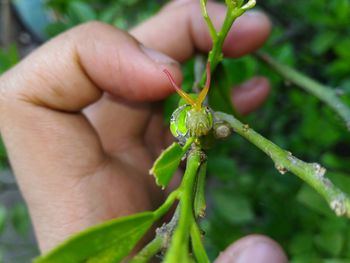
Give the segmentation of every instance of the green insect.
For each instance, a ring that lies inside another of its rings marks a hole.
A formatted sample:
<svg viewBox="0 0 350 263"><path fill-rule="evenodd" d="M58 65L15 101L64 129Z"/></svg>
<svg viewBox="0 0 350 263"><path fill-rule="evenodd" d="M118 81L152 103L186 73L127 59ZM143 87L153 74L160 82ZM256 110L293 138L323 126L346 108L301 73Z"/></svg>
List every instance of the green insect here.
<svg viewBox="0 0 350 263"><path fill-rule="evenodd" d="M197 97L198 98L193 98L179 87L176 84L174 80L168 71L164 70L170 81L172 85L180 96L184 99L187 104L185 104L177 108L173 113L171 117L170 124L170 129L173 136L177 138L180 144L184 144L189 137L193 137L197 138L202 136L207 135L213 126L213 116L210 109L207 107L202 105L204 100L207 95L209 89L210 83L210 65L208 62L207 67L207 78L205 86Z"/></svg>

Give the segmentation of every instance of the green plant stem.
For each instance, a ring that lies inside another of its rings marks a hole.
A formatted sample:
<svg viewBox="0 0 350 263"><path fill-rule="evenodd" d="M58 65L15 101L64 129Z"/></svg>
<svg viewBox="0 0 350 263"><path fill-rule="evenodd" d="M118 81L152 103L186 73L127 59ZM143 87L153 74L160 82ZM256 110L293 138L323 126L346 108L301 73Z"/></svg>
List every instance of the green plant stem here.
<svg viewBox="0 0 350 263"><path fill-rule="evenodd" d="M193 194L197 173L201 163L201 151L197 149L193 149L188 156L187 161L186 169L182 183L179 189L181 190L180 199L180 209L179 222L177 227L172 238L170 247L166 255L164 262L168 263L189 262L188 253L189 234L191 229L191 225L194 219L193 210Z"/></svg>
<svg viewBox="0 0 350 263"><path fill-rule="evenodd" d="M229 31L232 25L236 19L248 10L255 6L255 0L249 0L244 6L240 6L241 2L238 5L237 0L226 1L227 7L226 15L222 26L219 32L217 33L208 15L206 8L206 0L201 0L202 15L206 22L207 23L212 40L213 44L211 51L209 52L208 61L211 67L211 72L213 72L218 64L223 60L223 55L222 50L224 42ZM200 82L200 88L204 85L206 77L205 73L204 73Z"/></svg>
<svg viewBox="0 0 350 263"><path fill-rule="evenodd" d="M160 251L163 245L164 240L164 236L160 235L156 235L156 237L141 250L133 259L128 262L131 263L146 263L155 255Z"/></svg>
<svg viewBox="0 0 350 263"><path fill-rule="evenodd" d="M212 39L214 42L217 38L217 33L215 28L208 14L206 7L207 0L200 0L201 9L202 11L202 15L206 22L208 26L209 32Z"/></svg>
<svg viewBox="0 0 350 263"><path fill-rule="evenodd" d="M232 116L221 112L215 112L215 118L227 122L233 129L237 133L246 139L268 155L273 160L278 171L282 174L288 171L290 171L306 182L325 198L334 212L339 216L345 216L350 218L350 200L348 196L335 186L333 184L325 175L326 170L317 163L307 163L298 159L292 155L292 153L282 149L250 128L247 124L244 124Z"/></svg>
<svg viewBox="0 0 350 263"><path fill-rule="evenodd" d="M198 171L195 185L194 204L194 208L195 218L202 217L204 217L205 213L206 206L205 193L206 172L207 170L207 162L203 161L200 166Z"/></svg>
<svg viewBox="0 0 350 263"><path fill-rule="evenodd" d="M157 233L154 239L149 243L136 255L128 262L132 263L142 263L147 262L156 254L161 250L165 241L166 236L168 231L163 231L163 232L159 234ZM171 193L167 198L165 201L154 213L156 220L159 220L170 208L173 204L175 200L179 197L179 190L177 189ZM172 222L175 217L175 215L172 220ZM170 224L173 222L169 223Z"/></svg>
<svg viewBox="0 0 350 263"><path fill-rule="evenodd" d="M303 89L307 92L310 93L325 103L341 116L347 127L350 131L350 108L341 101L333 88L323 85L320 83L296 70L277 61L265 53L257 52L255 55L257 58L266 64L272 69L280 75L286 80L298 86Z"/></svg>
<svg viewBox="0 0 350 263"><path fill-rule="evenodd" d="M133 257L129 262L130 263L144 263L148 262L151 258L163 249L167 247L168 246L169 240L174 230L178 223L179 215L179 205L178 205L170 222L166 224L164 224L156 230L156 234L155 238Z"/></svg>
<svg viewBox="0 0 350 263"><path fill-rule="evenodd" d="M191 234L192 248L195 256L198 262L203 263L209 263L210 261L207 255L204 247L202 241L200 230L196 222L194 220L191 227Z"/></svg>
<svg viewBox="0 0 350 263"><path fill-rule="evenodd" d="M178 189L174 191L170 193L170 194L162 205L155 211L154 212L155 217L157 220L161 218L170 208L173 204L176 199L177 199L179 195L179 191Z"/></svg>
<svg viewBox="0 0 350 263"><path fill-rule="evenodd" d="M209 52L208 61L210 64L212 73L215 70L217 65L223 60L222 48L224 43L224 41L232 25L236 18L242 14L242 13L236 16L233 16L231 12L230 8L228 8L224 22L220 31L215 39L212 39L213 43L213 46L211 51ZM205 82L205 73L204 73L201 80L200 85L201 86L203 86Z"/></svg>
<svg viewBox="0 0 350 263"><path fill-rule="evenodd" d="M224 22L220 31L218 34L216 39L213 39L213 47L209 54L208 58L208 62L210 62L212 72L213 71L214 71L218 63L222 61L223 57L222 50L223 45L227 35L232 25L236 18L237 18L244 13L244 11L238 10L235 12L230 8L228 6ZM204 80L203 83L204 85Z"/></svg>

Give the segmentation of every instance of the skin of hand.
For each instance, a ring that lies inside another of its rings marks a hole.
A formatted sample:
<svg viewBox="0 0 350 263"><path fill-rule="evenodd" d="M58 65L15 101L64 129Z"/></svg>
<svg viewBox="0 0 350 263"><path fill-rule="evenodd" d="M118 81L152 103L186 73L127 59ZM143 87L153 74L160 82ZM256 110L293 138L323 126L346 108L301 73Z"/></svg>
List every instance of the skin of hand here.
<svg viewBox="0 0 350 263"><path fill-rule="evenodd" d="M191 57L195 50L206 52L211 48L211 42L207 28L202 18L198 1L180 0L168 4L155 16L127 33L105 24L93 22L79 26L53 39L31 54L16 66L0 77L0 130L8 152L9 158L19 185L29 209L41 251L46 252L71 235L88 227L106 220L146 210L153 210L164 200L164 196L147 172L156 156L166 145L167 130L163 127L159 102L174 91L162 71L166 67L179 84L183 80L179 65ZM268 36L271 28L268 18L260 12L248 12L235 22L224 46L224 54L228 57L238 57L250 52L261 46ZM284 253L274 241L262 236L250 236L238 241L219 256L216 262L287 262ZM256 77L233 90L233 103L238 111L245 114L257 108L265 99L269 91L268 81L261 77ZM225 6L208 1L208 9L215 25L219 28L225 16ZM253 244L263 244L260 250L266 252L260 261L256 258L252 261L238 261L241 253L257 246Z"/></svg>

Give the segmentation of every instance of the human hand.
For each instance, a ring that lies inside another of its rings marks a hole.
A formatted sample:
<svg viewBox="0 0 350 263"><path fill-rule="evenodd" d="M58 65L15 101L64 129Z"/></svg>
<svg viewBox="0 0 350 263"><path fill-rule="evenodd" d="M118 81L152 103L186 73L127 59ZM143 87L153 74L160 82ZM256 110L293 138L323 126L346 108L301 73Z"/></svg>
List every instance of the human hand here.
<svg viewBox="0 0 350 263"><path fill-rule="evenodd" d="M198 4L194 1L176 1L165 7L159 14L133 30L128 34L110 26L95 22L83 25L64 33L46 44L0 78L0 130L7 149L11 163L24 197L28 205L41 250L46 251L76 232L109 219L155 208L163 201L163 193L155 186L153 178L147 174L157 153L164 147L165 137L160 113L152 102L163 99L173 91L162 71L166 67L179 83L182 77L179 65L176 61L183 62L192 56L195 49L206 52L210 49L211 41L205 25L201 17ZM269 34L270 24L265 16L256 12L248 12L238 20L228 36L224 49L225 56L236 57L252 51L261 45ZM265 79L257 78L235 89L233 102L238 111L246 114L259 106L268 94L269 87ZM221 4L207 3L215 25L219 25L224 17L225 9Z"/></svg>

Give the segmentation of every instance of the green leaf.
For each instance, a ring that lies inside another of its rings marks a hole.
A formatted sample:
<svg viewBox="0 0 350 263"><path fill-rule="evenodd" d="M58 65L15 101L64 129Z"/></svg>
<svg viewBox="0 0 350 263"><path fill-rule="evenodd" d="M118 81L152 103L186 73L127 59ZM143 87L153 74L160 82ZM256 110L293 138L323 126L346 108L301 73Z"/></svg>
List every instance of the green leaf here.
<svg viewBox="0 0 350 263"><path fill-rule="evenodd" d="M17 49L16 45L11 45L8 50L7 54L9 61L10 65L12 66L19 62L20 61L20 57L18 47Z"/></svg>
<svg viewBox="0 0 350 263"><path fill-rule="evenodd" d="M326 259L321 262L324 263L349 263L350 261L350 259L349 258L343 259L339 259L333 258L335 259ZM320 262L319 260L318 262Z"/></svg>
<svg viewBox="0 0 350 263"><path fill-rule="evenodd" d="M315 237L315 241L317 245L318 246L323 250L329 253L332 257L339 256L345 242L345 237L341 232L327 231L328 232L323 232Z"/></svg>
<svg viewBox="0 0 350 263"><path fill-rule="evenodd" d="M7 213L6 208L4 206L0 205L0 234L2 233L5 227L6 220L7 216L6 217Z"/></svg>
<svg viewBox="0 0 350 263"><path fill-rule="evenodd" d="M315 255L309 255L305 254L307 255L302 255L297 257L293 257L291 261L289 262L294 263L325 263L325 261L324 261Z"/></svg>
<svg viewBox="0 0 350 263"><path fill-rule="evenodd" d="M312 256L310 255L312 251L315 251L315 248L312 241L312 235L308 233L296 233L292 238L290 242L288 250L295 255L305 255Z"/></svg>
<svg viewBox="0 0 350 263"><path fill-rule="evenodd" d="M11 212L11 220L14 227L17 233L23 236L27 234L30 228L30 219L27 207L22 203L18 203L12 207Z"/></svg>
<svg viewBox="0 0 350 263"><path fill-rule="evenodd" d="M254 219L254 212L250 202L246 196L240 194L228 193L222 190L216 190L213 194L214 205L215 209L220 216L228 222L232 224L243 224L252 222Z"/></svg>
<svg viewBox="0 0 350 263"><path fill-rule="evenodd" d="M348 60L350 59L346 58L340 58L328 64L326 71L328 74L333 75L337 77L339 76L342 77L347 77L349 72L350 72L350 66Z"/></svg>
<svg viewBox="0 0 350 263"><path fill-rule="evenodd" d="M231 89L228 89L229 85L228 75L223 65L220 63L215 71L213 75L213 79L209 93L208 98L210 107L214 110L236 115L231 102L229 93Z"/></svg>
<svg viewBox="0 0 350 263"><path fill-rule="evenodd" d="M153 166L150 171L150 174L154 175L156 179L156 183L163 188L164 188L168 185L179 166L184 153L182 147L177 143L173 143L173 144L169 146L166 150L164 150L155 162Z"/></svg>
<svg viewBox="0 0 350 263"><path fill-rule="evenodd" d="M90 228L74 236L57 247L47 254L38 258L33 262L38 263L73 263L84 262L93 263L97 262L102 263L111 263L118 262L128 255L137 243L151 226L157 218L152 211L137 214L116 219L110 221Z"/></svg>
<svg viewBox="0 0 350 263"><path fill-rule="evenodd" d="M350 195L350 179L349 175L344 173L338 172L333 172L331 171L327 173L327 175L331 181L343 191L347 194ZM346 167L345 165L344 167Z"/></svg>
<svg viewBox="0 0 350 263"><path fill-rule="evenodd" d="M328 31L324 32L315 36L315 37L310 44L313 52L318 55L322 54L329 50L334 44L336 42L337 36L337 32L331 31Z"/></svg>
<svg viewBox="0 0 350 263"><path fill-rule="evenodd" d="M100 20L106 23L113 23L116 17L119 17L123 15L123 9L120 4L121 3L118 3L114 4L102 11L99 15L99 20Z"/></svg>
<svg viewBox="0 0 350 263"><path fill-rule="evenodd" d="M322 155L322 159L320 162L326 167L330 170L336 170L336 169L340 170L346 167L347 167L350 162L350 157L343 156L339 156L335 154L328 152L327 152Z"/></svg>
<svg viewBox="0 0 350 263"><path fill-rule="evenodd" d="M348 39L346 39L340 42L337 42L334 48L336 55L341 58L350 59L350 49L349 51L350 40Z"/></svg>
<svg viewBox="0 0 350 263"><path fill-rule="evenodd" d="M69 3L68 10L68 14L70 18L73 23L78 24L97 19L97 16L95 12L90 5L81 1L73 1Z"/></svg>
<svg viewBox="0 0 350 263"><path fill-rule="evenodd" d="M299 191L296 198L298 201L314 211L321 214L328 216L333 216L334 213L331 210L327 204L321 196L313 189L309 186L305 184L304 184Z"/></svg>
<svg viewBox="0 0 350 263"><path fill-rule="evenodd" d="M228 180L232 180L233 177L237 170L236 163L235 165L235 160L226 155L217 155L211 154L208 159L208 172L209 174L220 178L220 179L228 181Z"/></svg>
<svg viewBox="0 0 350 263"><path fill-rule="evenodd" d="M5 147L2 141L1 136L0 138L0 158L6 158L7 154L6 153Z"/></svg>
<svg viewBox="0 0 350 263"><path fill-rule="evenodd" d="M15 45L11 45L9 48L5 49L0 49L0 73L2 73L7 70L14 65L19 61L19 53L17 48Z"/></svg>
<svg viewBox="0 0 350 263"><path fill-rule="evenodd" d="M46 30L45 30L48 36L53 37L69 29L69 27L66 23L60 22L56 22L49 24L46 28Z"/></svg>
<svg viewBox="0 0 350 263"><path fill-rule="evenodd" d="M194 139L188 139L184 147L181 147L178 143L174 143L164 150L155 162L149 173L154 176L156 180L157 185L161 186L164 189L168 185L179 166L182 158L187 151L191 145Z"/></svg>

